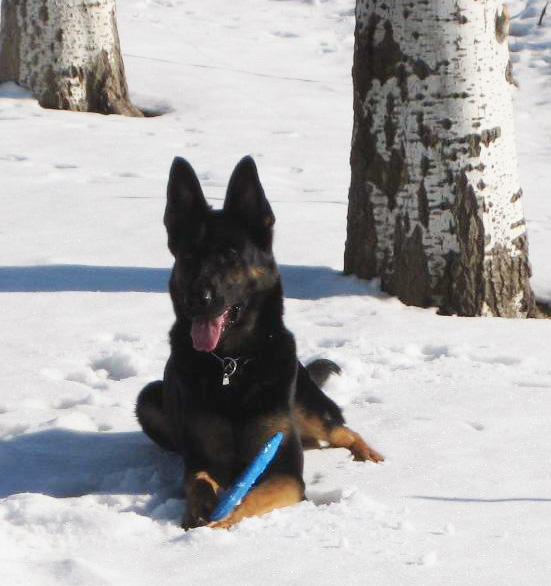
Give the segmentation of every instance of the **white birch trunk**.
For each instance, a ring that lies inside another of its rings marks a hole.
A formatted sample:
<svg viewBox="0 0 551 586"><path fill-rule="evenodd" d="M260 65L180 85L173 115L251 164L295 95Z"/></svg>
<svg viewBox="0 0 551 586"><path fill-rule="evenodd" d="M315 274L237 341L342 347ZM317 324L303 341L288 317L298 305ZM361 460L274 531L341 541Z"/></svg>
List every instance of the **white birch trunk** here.
<svg viewBox="0 0 551 586"><path fill-rule="evenodd" d="M14 81L31 90L42 106L52 108L140 116L141 112L130 103L120 50L115 14L115 0L2 0L2 16L0 34L0 81Z"/></svg>
<svg viewBox="0 0 551 586"><path fill-rule="evenodd" d="M512 83L507 39L509 22L507 11L500 0L357 0L354 69L354 123L351 158L352 174L344 271L369 278L381 276L384 289L413 305L438 305L442 312L470 315L528 316L534 313L534 297L529 283L530 271L516 155L511 93Z"/></svg>

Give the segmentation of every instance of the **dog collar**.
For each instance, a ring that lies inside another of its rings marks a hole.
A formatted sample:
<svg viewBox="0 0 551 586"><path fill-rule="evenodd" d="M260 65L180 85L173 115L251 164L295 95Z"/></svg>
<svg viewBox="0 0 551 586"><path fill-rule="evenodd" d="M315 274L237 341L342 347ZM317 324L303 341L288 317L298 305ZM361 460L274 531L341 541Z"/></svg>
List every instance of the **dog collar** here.
<svg viewBox="0 0 551 586"><path fill-rule="evenodd" d="M254 359L249 359L226 357L221 357L217 355L213 350L209 353L214 356L222 365L223 369L222 385L226 386L230 384L230 378L237 372L240 361L242 366Z"/></svg>

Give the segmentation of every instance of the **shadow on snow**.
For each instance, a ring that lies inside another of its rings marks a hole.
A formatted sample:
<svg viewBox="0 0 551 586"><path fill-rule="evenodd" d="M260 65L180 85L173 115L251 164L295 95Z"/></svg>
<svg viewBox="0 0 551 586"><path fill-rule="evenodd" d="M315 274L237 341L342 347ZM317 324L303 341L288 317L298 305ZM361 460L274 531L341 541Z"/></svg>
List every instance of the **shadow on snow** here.
<svg viewBox="0 0 551 586"><path fill-rule="evenodd" d="M182 462L179 457L161 451L141 432L118 433L96 432L81 432L64 429L54 429L22 435L0 442L0 498L20 493L39 493L54 497L72 497L95 493L106 494L147 494L169 486L173 489L181 486Z"/></svg>
<svg viewBox="0 0 551 586"><path fill-rule="evenodd" d="M514 497L492 498L457 497L448 497L419 495L415 495L409 498L412 498L422 500L458 503L500 503L523 502L546 502L551 503L551 498L533 497Z"/></svg>
<svg viewBox="0 0 551 586"><path fill-rule="evenodd" d="M0 266L0 292L50 292L73 291L104 292L167 292L170 269L158 268L124 267L77 265L42 265L40 266ZM289 298L318 299L335 296L362 295L381 296L378 284L374 281L365 281L352 276L345 276L339 271L321 266L279 265L283 281L285 294Z"/></svg>
<svg viewBox="0 0 551 586"><path fill-rule="evenodd" d="M22 435L0 442L0 499L23 493L41 494L57 498L78 497L92 494L123 495L150 495L150 500L142 508L138 507L137 512L151 516L160 516L174 520L181 516L183 508L183 461L179 456L163 451L155 445L141 432L112 433L108 432L81 432L65 429L52 429ZM316 505L326 505L340 501L344 495L341 489L323 492L308 488L306 497ZM178 501L162 509L164 503L172 499Z"/></svg>

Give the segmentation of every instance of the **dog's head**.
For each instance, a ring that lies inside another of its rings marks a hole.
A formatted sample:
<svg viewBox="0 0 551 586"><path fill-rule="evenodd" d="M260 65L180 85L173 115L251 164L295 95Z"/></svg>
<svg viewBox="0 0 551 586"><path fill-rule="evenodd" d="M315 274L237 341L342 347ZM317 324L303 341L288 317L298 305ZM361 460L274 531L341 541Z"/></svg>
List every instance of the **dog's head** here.
<svg viewBox="0 0 551 586"><path fill-rule="evenodd" d="M170 173L167 192L167 203L164 220L168 235L168 247L176 259L170 282L170 292L177 317L191 322L191 336L194 349L202 351L210 351L216 348L226 328L238 322L251 299L257 294L272 289L280 279L272 252L273 227L275 218L258 177L256 166L251 157L245 157L237 165L230 179L222 210L212 210L206 202L198 179L190 164L182 158L175 158Z"/></svg>

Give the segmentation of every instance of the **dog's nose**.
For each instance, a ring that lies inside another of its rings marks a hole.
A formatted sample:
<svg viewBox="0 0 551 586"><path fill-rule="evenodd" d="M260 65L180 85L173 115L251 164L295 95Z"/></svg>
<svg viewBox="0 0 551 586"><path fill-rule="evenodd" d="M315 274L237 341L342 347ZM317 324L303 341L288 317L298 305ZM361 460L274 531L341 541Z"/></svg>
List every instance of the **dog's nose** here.
<svg viewBox="0 0 551 586"><path fill-rule="evenodd" d="M211 289L207 288L205 288L201 291L200 296L200 298L202 305L206 307L212 304L213 299L213 295Z"/></svg>
<svg viewBox="0 0 551 586"><path fill-rule="evenodd" d="M187 300L187 305L190 312L196 316L203 315L211 311L216 302L215 293L212 287L200 285L193 289Z"/></svg>

